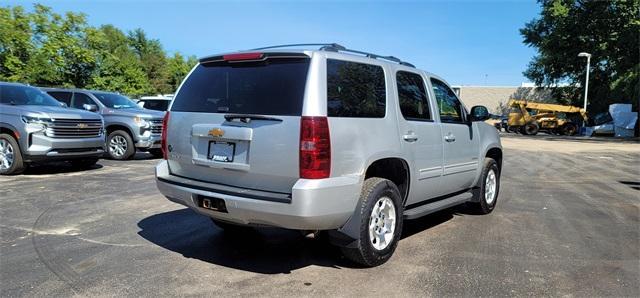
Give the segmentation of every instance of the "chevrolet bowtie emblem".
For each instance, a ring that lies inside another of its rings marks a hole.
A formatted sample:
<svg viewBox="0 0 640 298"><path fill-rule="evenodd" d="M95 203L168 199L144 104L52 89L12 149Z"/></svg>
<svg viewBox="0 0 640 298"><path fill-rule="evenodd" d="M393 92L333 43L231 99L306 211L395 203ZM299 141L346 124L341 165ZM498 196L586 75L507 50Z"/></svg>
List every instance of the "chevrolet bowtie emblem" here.
<svg viewBox="0 0 640 298"><path fill-rule="evenodd" d="M224 130L223 130L219 128L215 128L208 131L208 135L215 137L220 137L224 135Z"/></svg>
<svg viewBox="0 0 640 298"><path fill-rule="evenodd" d="M81 123L77 124L77 127L80 128L87 128L88 126L88 125L84 123Z"/></svg>

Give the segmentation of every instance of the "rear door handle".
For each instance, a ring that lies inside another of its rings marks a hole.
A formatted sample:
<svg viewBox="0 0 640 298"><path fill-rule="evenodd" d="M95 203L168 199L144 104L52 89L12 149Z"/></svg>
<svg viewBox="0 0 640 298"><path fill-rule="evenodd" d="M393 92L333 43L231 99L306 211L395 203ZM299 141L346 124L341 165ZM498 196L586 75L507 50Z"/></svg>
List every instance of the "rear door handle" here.
<svg viewBox="0 0 640 298"><path fill-rule="evenodd" d="M408 134L403 135L403 139L408 142L414 142L418 140L418 136L414 133L413 132L409 132Z"/></svg>
<svg viewBox="0 0 640 298"><path fill-rule="evenodd" d="M454 142L455 140L455 136L452 134L450 133L448 134L444 137L445 141L450 142Z"/></svg>

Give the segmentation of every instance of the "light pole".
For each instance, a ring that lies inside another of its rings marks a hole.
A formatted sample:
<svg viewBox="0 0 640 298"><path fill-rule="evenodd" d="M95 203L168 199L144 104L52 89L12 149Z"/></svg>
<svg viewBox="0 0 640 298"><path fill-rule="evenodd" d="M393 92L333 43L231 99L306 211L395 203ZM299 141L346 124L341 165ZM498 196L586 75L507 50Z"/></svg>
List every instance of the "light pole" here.
<svg viewBox="0 0 640 298"><path fill-rule="evenodd" d="M590 63L591 53L582 52L578 54L578 57L586 57L587 59L586 72L585 84L584 99L584 110L585 114L587 113L588 95L588 85L589 77ZM583 125L586 130L586 125L587 125L586 121L583 121Z"/></svg>
<svg viewBox="0 0 640 298"><path fill-rule="evenodd" d="M578 57L586 57L587 59L586 74L585 85L584 102L584 106L585 114L587 110L588 96L588 86L589 76L590 62L591 54L584 52L578 53Z"/></svg>

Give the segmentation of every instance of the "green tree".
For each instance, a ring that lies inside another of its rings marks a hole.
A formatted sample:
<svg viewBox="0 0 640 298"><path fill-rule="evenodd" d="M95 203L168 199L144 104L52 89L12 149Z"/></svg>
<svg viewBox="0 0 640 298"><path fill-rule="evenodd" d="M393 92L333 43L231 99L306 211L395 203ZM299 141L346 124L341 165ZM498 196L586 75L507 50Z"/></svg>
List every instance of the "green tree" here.
<svg viewBox="0 0 640 298"><path fill-rule="evenodd" d="M538 84L549 86L560 83L568 83L573 87L557 89L556 96L562 97L559 102L582 105L584 100L582 95L585 75L585 58L578 57L578 52L592 53L589 88L589 112L605 111L609 104L617 102L636 103L640 97L640 15L640 1L636 0L627 1L623 0L601 1L589 0L538 0L542 7L540 17L528 23L520 31L526 44L537 49L538 53L530 63L524 75Z"/></svg>
<svg viewBox="0 0 640 298"><path fill-rule="evenodd" d="M128 45L128 37L120 30L111 25L105 25L97 29L92 29L88 31L87 38L88 44L94 53L100 66L95 71L90 82L87 87L93 89L114 91L130 95L135 97L149 93L152 89L142 66L135 52Z"/></svg>
<svg viewBox="0 0 640 298"><path fill-rule="evenodd" d="M0 80L7 81L25 81L27 78L27 63L31 58L34 52L35 48L32 42L32 37L33 33L30 26L31 20L29 16L20 5L12 8L6 8L0 7Z"/></svg>
<svg viewBox="0 0 640 298"><path fill-rule="evenodd" d="M141 29L132 30L128 35L129 43L138 57L145 72L153 93L168 93L172 91L172 89L167 81L168 74L166 65L167 61L166 55L159 40L155 39L148 39L145 32Z"/></svg>
<svg viewBox="0 0 640 298"><path fill-rule="evenodd" d="M28 60L27 65L30 75L29 79L32 83L42 85L85 86L91 79L91 74L96 66L95 55L87 47L85 34L88 27L84 14L79 14L68 12L63 16L52 12L50 8L36 3L35 11L31 16L33 27L33 42L36 49L31 59Z"/></svg>
<svg viewBox="0 0 640 298"><path fill-rule="evenodd" d="M104 25L97 28L87 25L85 14L68 12L61 15L54 12L48 7L36 3L32 12L27 12L22 6L0 7L0 80L21 82L41 86L57 86L98 89L119 92L133 96L174 92L191 67L197 63L195 57L184 58L179 52L168 58L159 40L147 38L146 33L140 28L126 34L112 25Z"/></svg>
<svg viewBox="0 0 640 298"><path fill-rule="evenodd" d="M167 83L171 89L170 93L174 92L178 88L182 81L191 69L193 67L197 64L197 60L195 56L191 56L186 59L179 53L175 53L174 56L167 59L167 77L168 75Z"/></svg>

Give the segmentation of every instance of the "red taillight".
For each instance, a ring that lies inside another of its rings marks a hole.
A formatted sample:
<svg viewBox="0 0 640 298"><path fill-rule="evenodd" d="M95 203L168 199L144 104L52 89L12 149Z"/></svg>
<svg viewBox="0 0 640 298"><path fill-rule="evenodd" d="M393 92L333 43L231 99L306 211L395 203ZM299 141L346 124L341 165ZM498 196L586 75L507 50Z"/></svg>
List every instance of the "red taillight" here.
<svg viewBox="0 0 640 298"><path fill-rule="evenodd" d="M168 124L170 115L170 111L167 111L164 116L162 124L161 141L161 149L163 154L163 158L166 160L168 159L168 155L167 136Z"/></svg>
<svg viewBox="0 0 640 298"><path fill-rule="evenodd" d="M262 58L264 54L260 53L239 53L237 54L233 54L223 55L223 59L226 61L232 61L251 60L258 60Z"/></svg>
<svg viewBox="0 0 640 298"><path fill-rule="evenodd" d="M314 179L328 178L330 176L331 162L331 156L330 135L327 118L325 117L311 117L303 116L301 120L299 158L299 169L301 178Z"/></svg>

